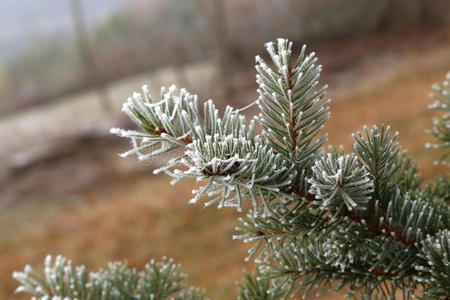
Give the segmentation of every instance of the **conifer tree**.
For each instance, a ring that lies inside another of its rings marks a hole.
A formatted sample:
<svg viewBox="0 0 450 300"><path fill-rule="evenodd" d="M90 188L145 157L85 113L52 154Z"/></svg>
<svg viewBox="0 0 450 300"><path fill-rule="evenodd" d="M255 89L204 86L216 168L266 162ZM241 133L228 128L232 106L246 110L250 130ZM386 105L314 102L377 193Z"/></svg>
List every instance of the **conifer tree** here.
<svg viewBox="0 0 450 300"><path fill-rule="evenodd" d="M246 273L240 284L239 299L281 299L297 295L307 295L311 289L345 290L349 298L372 299L394 299L400 293L405 300L414 297L426 299L450 299L450 182L447 174L425 183L413 161L396 141L398 133L392 133L389 126L372 126L354 134L354 152L347 153L342 149L323 149L327 136L322 130L329 117L329 100L324 100L326 87L318 85L321 68L314 53L307 54L305 45L295 60L292 54L292 42L279 38L276 44L268 42L266 48L272 62L268 63L260 56L255 57L259 98L255 103L261 112L248 122L240 110L227 106L222 115L211 100L201 104L196 96L174 87L161 90L161 100L154 101L144 85L142 94L135 93L123 106L123 110L143 131L112 129L112 133L131 139L132 147L123 157L134 154L142 161L170 152L177 155L155 173L163 172L174 178L173 183L186 178L195 178L205 184L193 192L192 204L202 200L205 206L234 207L244 212L233 238L252 244L247 259L253 259L259 267L252 273ZM111 266L109 270L91 274L89 281L83 268L73 272L69 263L60 258L53 267L47 266L46 277L42 277L27 267L24 272L13 275L22 283L18 290L29 292L43 299L114 299L103 296L91 296L106 293L117 295L117 299L145 298L162 290L162 295L152 299L162 299L181 289L176 276L166 270L172 266L151 264L144 273L137 273L121 264ZM443 110L445 114L436 119L431 133L438 141L430 146L444 151L440 161L447 163L450 156L450 118L449 73L442 86L433 85L435 103L430 107ZM200 299L204 296L195 289L188 289L182 299ZM169 278L169 284L161 283L162 278Z"/></svg>

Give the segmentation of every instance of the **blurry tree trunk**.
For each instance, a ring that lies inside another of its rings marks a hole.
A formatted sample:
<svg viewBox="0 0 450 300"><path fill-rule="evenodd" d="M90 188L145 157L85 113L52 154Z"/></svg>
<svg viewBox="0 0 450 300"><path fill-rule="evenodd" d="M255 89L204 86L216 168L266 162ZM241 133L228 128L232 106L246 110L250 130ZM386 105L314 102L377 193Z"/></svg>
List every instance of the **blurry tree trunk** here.
<svg viewBox="0 0 450 300"><path fill-rule="evenodd" d="M425 17L424 18L426 23L433 25L450 25L450 0L435 0L431 1L423 0L423 9L425 13Z"/></svg>
<svg viewBox="0 0 450 300"><path fill-rule="evenodd" d="M227 38L227 31L225 19L224 0L207 0L207 5L208 3L210 12L209 16L209 20L211 32L211 36L215 55L216 66L221 87L221 97L223 102L230 102L233 93L230 78L230 65L231 61L229 57L229 50Z"/></svg>
<svg viewBox="0 0 450 300"><path fill-rule="evenodd" d="M111 111L111 107L108 92L103 84L100 82L99 75L95 66L93 59L92 51L88 40L84 14L81 0L70 0L72 18L76 36L78 46L81 58L85 68L85 75L89 86L95 88L97 92L102 108L106 111Z"/></svg>
<svg viewBox="0 0 450 300"><path fill-rule="evenodd" d="M173 70L176 75L176 80L178 81L178 85L184 87L188 89L190 87L190 83L187 75L187 71L185 66L186 64L186 56L184 50L179 46L174 46L172 49L172 54L171 52L172 60L172 66Z"/></svg>
<svg viewBox="0 0 450 300"><path fill-rule="evenodd" d="M389 0L380 0L368 3L367 13L364 17L364 22L358 25L361 32L372 32L376 29L382 27L383 20L386 14L390 12L395 1Z"/></svg>
<svg viewBox="0 0 450 300"><path fill-rule="evenodd" d="M382 27L387 28L405 28L416 27L423 24L425 14L424 7L424 2L428 1L430 0L390 0L388 4L385 9L383 18Z"/></svg>

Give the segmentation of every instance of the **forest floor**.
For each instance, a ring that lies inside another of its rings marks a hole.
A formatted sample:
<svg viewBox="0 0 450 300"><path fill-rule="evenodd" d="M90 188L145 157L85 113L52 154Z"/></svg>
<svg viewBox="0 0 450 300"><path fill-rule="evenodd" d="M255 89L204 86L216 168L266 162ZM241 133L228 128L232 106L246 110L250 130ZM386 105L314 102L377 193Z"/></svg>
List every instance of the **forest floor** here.
<svg viewBox="0 0 450 300"><path fill-rule="evenodd" d="M0 121L0 140L5 141L0 150L0 161L5 162L0 167L0 299L24 299L29 297L12 294L17 284L11 277L13 271L22 269L26 263L40 268L46 254L62 254L72 259L75 264L84 264L90 269L104 267L108 261L126 259L130 265L140 268L153 257L171 256L182 265L182 271L188 274L188 283L204 288L213 299L232 299L237 290L235 282L241 277L243 267L252 271L252 265L243 261L249 246L230 238L237 223L238 213L230 209L220 211L213 208L204 209L201 205L187 205L194 181L187 181L170 186L168 177L152 175L151 169L161 161L148 166L139 165L135 158L120 159L116 154L126 150L129 142L107 136L109 126L129 126L120 116L120 102L145 82L151 81L150 91L159 96L157 85L168 85L174 81L187 81L204 100L214 70L211 64L204 63L185 67L187 77L179 78L170 70L129 78L110 87L115 110L109 114L102 113L93 93L83 93L70 100L18 114ZM399 39L395 34L373 38L339 41L332 44L318 45L316 53L324 67L323 83L329 83L332 115L324 130L329 133L329 144L334 146L343 145L348 153L354 148L351 133L362 129L362 125L391 124L393 131L400 131L399 142L416 161L425 177L430 178L449 169L431 164L438 154L423 147L431 139L424 130L431 127L433 114L426 107L432 102L428 96L432 82L441 82L450 66L450 35L447 31L425 36L410 33ZM245 105L256 98L253 71L242 71L232 79L239 88L234 95L233 105ZM325 293L320 299L337 299L342 297Z"/></svg>

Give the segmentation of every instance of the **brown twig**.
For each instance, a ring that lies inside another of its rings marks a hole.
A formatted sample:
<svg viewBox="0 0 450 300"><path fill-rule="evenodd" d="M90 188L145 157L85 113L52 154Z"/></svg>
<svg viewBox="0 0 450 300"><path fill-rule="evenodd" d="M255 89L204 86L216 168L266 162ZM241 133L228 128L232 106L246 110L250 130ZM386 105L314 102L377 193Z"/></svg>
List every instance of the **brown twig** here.
<svg viewBox="0 0 450 300"><path fill-rule="evenodd" d="M290 233L293 231L286 229L281 230L283 231L273 231L265 233L261 231L259 231L259 230L255 232L256 234L256 236L263 236L276 235L281 234Z"/></svg>
<svg viewBox="0 0 450 300"><path fill-rule="evenodd" d="M391 228L385 224L380 227L375 221L370 220L365 222L370 230L378 235L383 235L383 229L386 233L386 235L390 236L394 233L396 240L406 245L411 247L416 248L416 240L414 239L407 240L403 231L395 226ZM363 224L363 218L360 216L355 214L355 212L346 212L343 216L348 218L352 221L359 224Z"/></svg>
<svg viewBox="0 0 450 300"><path fill-rule="evenodd" d="M334 270L314 269L310 270L306 272L301 272L297 270L290 269L283 271L283 274L287 274L285 275L292 274L305 275L309 273L314 273L316 274L326 272L334 272ZM401 273L399 272L388 272L381 269L373 269L371 270L369 269L364 270L368 273L378 276L394 277L399 275ZM413 269L411 269L402 273L406 274L413 274L417 272Z"/></svg>
<svg viewBox="0 0 450 300"><path fill-rule="evenodd" d="M155 129L150 133L157 136L161 136L163 133L176 138L179 137L183 136L182 132L177 132L177 136L175 136L167 132L163 126L157 126L159 127L155 127ZM193 141L191 136L187 136L184 138L180 140L184 142L184 143L189 144Z"/></svg>

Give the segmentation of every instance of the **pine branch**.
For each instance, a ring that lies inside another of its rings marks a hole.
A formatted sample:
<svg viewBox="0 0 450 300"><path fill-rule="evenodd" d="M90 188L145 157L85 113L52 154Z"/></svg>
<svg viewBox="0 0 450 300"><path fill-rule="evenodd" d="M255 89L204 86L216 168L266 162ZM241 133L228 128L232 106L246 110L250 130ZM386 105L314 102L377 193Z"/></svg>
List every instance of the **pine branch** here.
<svg viewBox="0 0 450 300"><path fill-rule="evenodd" d="M207 299L198 288L188 288L180 282L187 276L179 273L179 265L174 264L173 260L164 258L161 262L152 261L145 266L145 270L140 272L129 268L125 262L109 263L108 269L92 272L88 274L84 266L78 266L74 270L71 261L59 255L53 263L50 255L45 260L45 272L41 274L33 270L30 266L26 266L24 272L14 272L13 277L22 284L15 291L29 293L43 300L71 299L88 300L92 299L109 300L148 299L160 300L170 298L180 300L200 300Z"/></svg>
<svg viewBox="0 0 450 300"><path fill-rule="evenodd" d="M194 177L201 181L208 181L206 185L192 192L196 195L190 202L195 203L203 196L209 196L213 197L204 205L208 206L218 202L218 207L236 207L240 210L242 206L242 201L250 199L256 209L258 207L257 198L261 198L264 203L271 201L273 193L277 193L278 198L291 198L288 194L282 195L281 189L292 182L291 165L270 148L266 138L255 134L253 120L248 127L245 122L245 117L231 107L227 107L222 118L219 118L218 112L211 100L204 103L203 115L200 111L197 98L183 90L176 96L176 87L171 87L167 93L162 92L162 101L155 103L151 103L151 97L144 87L144 97L137 93L124 104L124 111L147 132L138 132L119 129L111 129L114 134L131 139L133 149L121 155L124 157L136 153L141 161L175 150L181 146L185 152L170 160L167 166L155 171L157 173L162 171L174 178L174 182L189 177ZM158 145L159 149L153 150Z"/></svg>
<svg viewBox="0 0 450 300"><path fill-rule="evenodd" d="M359 293L366 296L386 293L386 283L391 286L388 295L398 288L406 288L408 297L412 296L420 287L420 283L414 282L413 278L422 274L421 271L416 270L414 266L418 265L414 254L408 253L402 245L394 245L387 239L379 239L376 248L372 241L365 241L356 249L346 249L344 255L339 251L342 239L319 239L313 235L308 237L300 238L279 248L272 260L264 263L266 267L264 273L270 278L287 278L295 287L291 293L295 294L301 291L306 295L312 287L325 288L331 288L330 282L335 281L339 282L336 291L348 284L348 290L349 296ZM402 269L395 266L400 260L402 264Z"/></svg>
<svg viewBox="0 0 450 300"><path fill-rule="evenodd" d="M295 193L303 197L308 197L306 190L305 174L312 160L326 140L326 135L319 138L315 138L329 118L329 101L325 102L321 101L325 94L326 86L316 90L322 66L316 66L317 59L313 53L305 57L306 48L304 45L295 65L291 60L291 54L292 43L284 39L278 39L278 48L276 52L272 42L266 43L266 48L275 66L269 66L260 56L256 57L257 82L259 86L258 91L259 95L258 104L262 114L258 120L262 126L270 135L273 149L283 155L286 159L294 162L297 173L295 180L291 185Z"/></svg>
<svg viewBox="0 0 450 300"><path fill-rule="evenodd" d="M162 100L154 104L144 87L144 96L136 94L124 106L124 110L144 132L113 129L114 133L131 139L133 147L125 156L134 153L142 160L178 149L183 149L167 165L155 172L165 172L177 181L188 177L207 182L195 193L192 203L206 197L205 205L232 206L241 210L243 201L250 200L253 205L241 223L234 238L254 243L247 259L253 258L261 266L256 275L250 276L241 285L241 298L283 299L303 291L307 293L314 286L331 288L331 281L338 281L337 290L347 288L349 297L360 294L363 299L378 297L391 298L399 288L406 299L424 290L425 296L442 292L442 277L428 264L439 257L447 257L439 249L449 235L441 233L450 229L449 176L442 176L422 188L423 179L418 173L418 168L396 142L397 134L391 135L389 126L373 127L355 135L355 154L345 154L343 150L326 153L321 148L326 140L321 131L329 116L329 101L323 101L326 87L317 89L321 68L313 54L306 56L304 46L296 62L292 62L292 42L278 38L276 50L272 42L265 45L273 64L268 64L260 56L256 57L257 82L259 86L257 103L261 113L248 123L238 110L228 107L221 118L212 101L205 102L201 112L197 98L183 90L177 95L174 86L162 94ZM448 117L444 116L432 134L444 143L439 146L445 149ZM438 95L435 107L446 110L448 91L435 86ZM263 128L258 135L257 124ZM436 284L428 286L433 279ZM449 87L445 80L444 87Z"/></svg>
<svg viewBox="0 0 450 300"><path fill-rule="evenodd" d="M239 283L240 291L238 299L243 300L251 300L255 299L266 300L270 300L281 299L287 297L289 293L285 290L275 289L272 288L272 281L265 279L263 274L258 271L252 274L244 271L244 279Z"/></svg>
<svg viewBox="0 0 450 300"><path fill-rule="evenodd" d="M373 199L382 199L384 195L382 194L390 194L389 186L396 173L401 167L404 157L398 144L396 141L398 135L397 131L391 138L390 133L390 128L389 126L385 128L383 124L380 131L375 125L369 134L367 127L364 125L365 137L359 132L355 135L353 135L355 142L354 148L360 159L370 173L374 184Z"/></svg>
<svg viewBox="0 0 450 300"><path fill-rule="evenodd" d="M309 192L315 196L315 200L313 203L318 209L336 212L344 209L350 211L355 209L360 210L366 210L368 202L369 204L370 196L374 190L374 186L369 177L369 172L365 170L354 155L339 156L328 153L328 157L323 157L315 162L315 164L312 168L313 176L309 179L310 187Z"/></svg>
<svg viewBox="0 0 450 300"><path fill-rule="evenodd" d="M446 80L443 81L442 87L437 84L433 84L432 89L433 90L430 94L430 96L435 102L429 106L430 109L439 110L445 111L443 115L434 119L433 122L433 129L426 131L438 140L437 144L426 143L426 147L430 148L441 149L443 150L443 155L438 160L445 164L450 165L450 88L449 84L450 78L450 72L448 72L446 76Z"/></svg>
<svg viewBox="0 0 450 300"><path fill-rule="evenodd" d="M422 192L421 197L432 200L440 199L443 202L450 205L450 178L448 174L444 174L435 178L432 182L428 182Z"/></svg>
<svg viewBox="0 0 450 300"><path fill-rule="evenodd" d="M450 231L446 229L441 231L433 237L429 235L424 243L425 247L425 254L428 261L427 264L431 265L431 277L427 282L427 294L435 299L448 299L450 292ZM416 269L428 269L429 266L423 266Z"/></svg>

